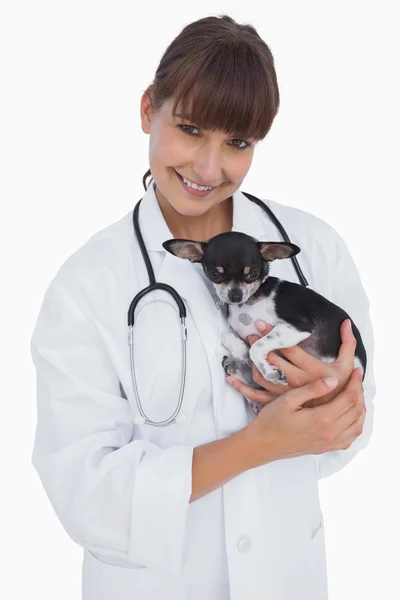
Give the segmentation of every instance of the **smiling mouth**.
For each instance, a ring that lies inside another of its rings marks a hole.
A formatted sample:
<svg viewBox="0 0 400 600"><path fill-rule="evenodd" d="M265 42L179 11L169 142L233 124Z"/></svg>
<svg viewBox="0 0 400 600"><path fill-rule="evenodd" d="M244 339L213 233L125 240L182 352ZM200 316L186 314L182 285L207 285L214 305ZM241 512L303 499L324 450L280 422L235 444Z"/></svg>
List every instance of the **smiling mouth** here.
<svg viewBox="0 0 400 600"><path fill-rule="evenodd" d="M195 185L202 187L210 188L212 188L207 190L209 191L213 191L211 190L217 189L215 188L220 186L206 186L202 184L198 184L187 179L188 178L184 178L191 183L195 183ZM176 173L183 182L183 176L181 175L176 171L175 171ZM191 188L194 189L196 188Z"/></svg>

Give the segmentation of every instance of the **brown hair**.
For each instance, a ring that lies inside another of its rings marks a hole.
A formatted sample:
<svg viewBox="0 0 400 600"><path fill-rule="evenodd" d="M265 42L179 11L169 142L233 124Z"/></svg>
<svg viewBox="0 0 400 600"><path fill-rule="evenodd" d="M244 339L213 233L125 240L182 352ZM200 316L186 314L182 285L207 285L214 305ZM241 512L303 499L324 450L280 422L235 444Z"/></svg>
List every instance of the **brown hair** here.
<svg viewBox="0 0 400 600"><path fill-rule="evenodd" d="M229 134L232 133L239 138L254 138L260 141L266 136L279 109L279 92L272 53L253 26L248 24L241 25L227 15L202 18L187 25L166 49L157 69L154 80L149 88L154 114L159 111L164 101L174 98L172 112L174 116L178 105L181 113L191 122L200 128L211 131L219 130ZM143 177L143 186L147 191L146 180L151 174L150 168Z"/></svg>

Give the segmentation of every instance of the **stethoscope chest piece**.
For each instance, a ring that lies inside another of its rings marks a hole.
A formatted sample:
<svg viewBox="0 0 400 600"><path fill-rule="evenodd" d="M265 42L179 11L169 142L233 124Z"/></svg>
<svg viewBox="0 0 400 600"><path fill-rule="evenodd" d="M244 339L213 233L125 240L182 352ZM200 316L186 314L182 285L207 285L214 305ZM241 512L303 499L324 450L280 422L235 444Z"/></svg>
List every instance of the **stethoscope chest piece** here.
<svg viewBox="0 0 400 600"><path fill-rule="evenodd" d="M162 427L174 424L179 424L185 422L185 416L181 412L186 380L186 351L187 331L185 323L186 317L186 308L182 299L176 290L167 284L156 282L150 259L139 227L139 208L142 198L136 205L133 211L133 225L136 236L146 267L149 279L149 285L138 293L133 299L128 309L128 340L130 351L130 363L132 383L137 405L140 415L134 418L134 424L139 425L149 425ZM134 314L138 302L149 293L156 290L164 290L172 296L178 307L181 330L181 382L177 405L173 414L167 419L159 421L153 421L146 416L141 403L137 385L135 371L133 342ZM291 243L289 238L281 224L269 207L258 198L250 194L242 192L247 198L262 208L276 226L286 242ZM307 286L308 284L298 264L296 257L291 257L292 261L301 284Z"/></svg>

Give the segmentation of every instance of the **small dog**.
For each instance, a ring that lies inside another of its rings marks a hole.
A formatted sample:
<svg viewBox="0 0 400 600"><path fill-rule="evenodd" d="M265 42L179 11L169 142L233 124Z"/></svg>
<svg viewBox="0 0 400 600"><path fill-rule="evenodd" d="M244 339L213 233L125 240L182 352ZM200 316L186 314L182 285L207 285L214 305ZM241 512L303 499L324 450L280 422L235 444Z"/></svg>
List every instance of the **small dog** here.
<svg viewBox="0 0 400 600"><path fill-rule="evenodd" d="M213 237L206 242L178 239L168 240L162 244L167 251L181 258L201 263L205 274L212 283L220 300L227 305L227 317L230 328L223 334L221 342L231 355L223 358L222 365L226 373L257 389L264 389L255 383L252 377L252 363L266 379L274 383L287 384L283 373L268 363L266 357L271 350L282 356L278 349L297 345L326 364L336 360L341 343L340 324L350 317L344 310L313 290L296 283L269 276L270 263L275 260L289 258L299 253L300 249L297 245L284 242L264 242L240 232L226 232ZM357 341L355 352L354 368L361 366L364 380L367 361L366 353L359 330L351 319L353 333ZM250 334L261 334L255 327L256 320L262 320L274 326L270 332L258 340L250 347L246 340ZM252 412L258 415L261 405L248 402Z"/></svg>

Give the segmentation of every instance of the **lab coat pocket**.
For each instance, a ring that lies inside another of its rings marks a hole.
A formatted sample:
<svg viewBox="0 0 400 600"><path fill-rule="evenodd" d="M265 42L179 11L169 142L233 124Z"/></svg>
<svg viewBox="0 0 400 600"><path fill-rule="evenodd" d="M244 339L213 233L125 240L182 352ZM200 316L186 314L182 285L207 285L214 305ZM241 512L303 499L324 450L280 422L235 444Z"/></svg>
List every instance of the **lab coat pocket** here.
<svg viewBox="0 0 400 600"><path fill-rule="evenodd" d="M185 594L183 581L175 575L170 575L148 567L127 568L103 562L88 550L84 552L82 600L107 600L114 598L121 600L160 600L185 600Z"/></svg>
<svg viewBox="0 0 400 600"><path fill-rule="evenodd" d="M311 540L314 540L318 535L322 533L321 531L324 526L324 519L322 514L321 512L320 517L317 526L312 529L311 534Z"/></svg>
<svg viewBox="0 0 400 600"><path fill-rule="evenodd" d="M326 559L325 538L325 530L323 517L321 514L321 520L316 530L312 531L309 543L308 562L309 581L312 588L309 593L309 597L317 600L328 600L327 592L328 588Z"/></svg>

